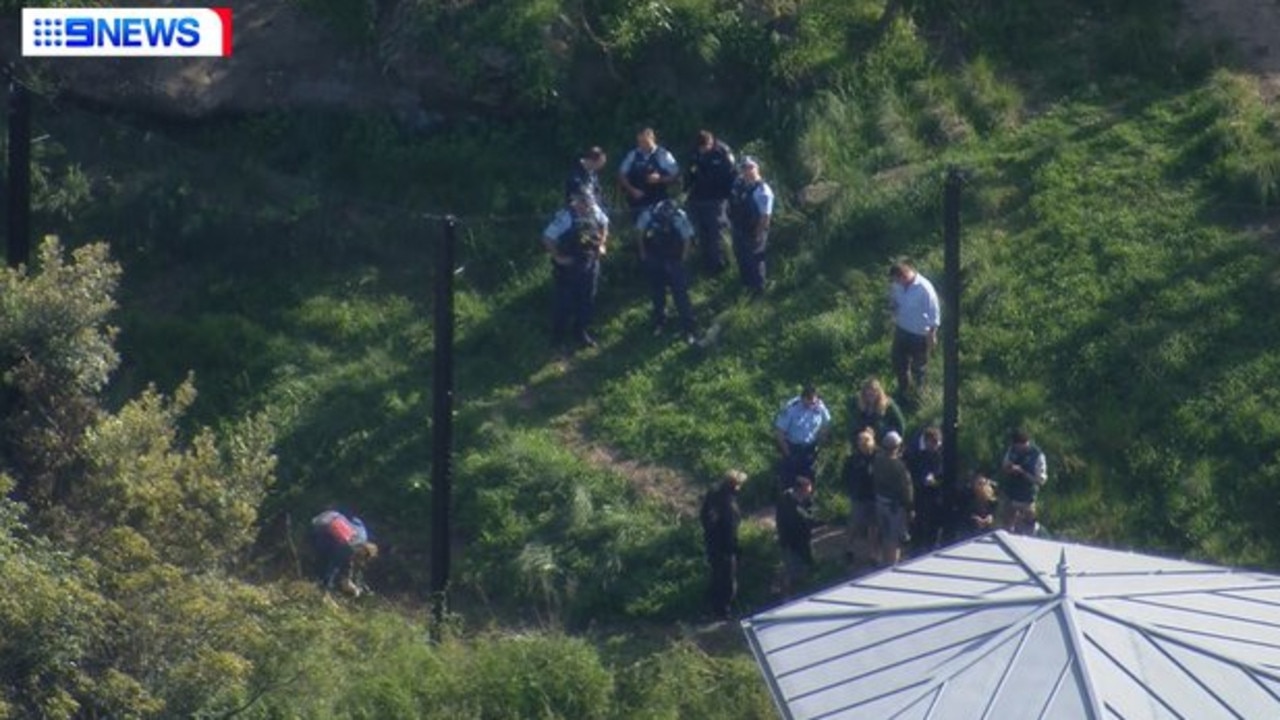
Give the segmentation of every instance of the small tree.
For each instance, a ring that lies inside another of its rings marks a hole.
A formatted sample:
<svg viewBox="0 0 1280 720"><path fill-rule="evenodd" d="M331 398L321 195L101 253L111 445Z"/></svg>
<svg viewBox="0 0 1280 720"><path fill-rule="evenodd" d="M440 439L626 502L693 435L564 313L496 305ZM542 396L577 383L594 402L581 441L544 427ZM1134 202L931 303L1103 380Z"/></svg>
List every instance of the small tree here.
<svg viewBox="0 0 1280 720"><path fill-rule="evenodd" d="M0 268L0 428L0 469L10 472L17 482L15 494L38 511L67 500L79 466L79 444L83 433L100 415L98 395L120 360L113 346L117 330L106 321L115 304L113 295L120 277L120 267L109 259L106 244L93 244L74 250L69 264L56 237L48 236L40 245L34 267Z"/></svg>

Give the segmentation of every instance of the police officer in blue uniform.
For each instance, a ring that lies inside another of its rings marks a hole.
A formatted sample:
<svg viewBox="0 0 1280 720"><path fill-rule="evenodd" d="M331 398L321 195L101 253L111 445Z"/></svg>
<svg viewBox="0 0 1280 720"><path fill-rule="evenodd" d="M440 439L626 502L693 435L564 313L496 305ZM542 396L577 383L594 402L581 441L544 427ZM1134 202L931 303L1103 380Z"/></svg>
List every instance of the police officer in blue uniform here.
<svg viewBox="0 0 1280 720"><path fill-rule="evenodd" d="M644 128L636 135L636 146L626 154L619 167L618 181L632 212L632 221L637 222L643 210L668 197L668 187L679 180L679 167L674 157L669 151L657 144L656 135L652 128Z"/></svg>
<svg viewBox="0 0 1280 720"><path fill-rule="evenodd" d="M734 154L729 146L715 137L710 131L703 130L698 133L697 143L687 168L685 182L688 210L696 230L704 271L710 275L718 274L727 265L722 245L724 231L728 226L727 205L736 175Z"/></svg>
<svg viewBox="0 0 1280 720"><path fill-rule="evenodd" d="M542 242L552 260L554 292L552 340L555 347L562 347L567 333L571 331L573 340L583 347L593 347L597 344L588 331L593 312L601 259L606 254L608 233L608 218L589 194L579 193L574 195L566 207L559 210L543 232Z"/></svg>
<svg viewBox="0 0 1280 720"><path fill-rule="evenodd" d="M773 211L774 195L772 189L762 178L759 160L745 155L739 165L739 176L734 182L729 200L729 212L733 246L742 281L752 296L757 298L763 295L766 277L765 258L768 232Z"/></svg>
<svg viewBox="0 0 1280 720"><path fill-rule="evenodd" d="M779 479L783 490L793 486L797 477L814 478L818 448L829 434L832 418L830 413L813 385L806 385L800 395L789 400L774 418L775 439L781 456L779 463Z"/></svg>
<svg viewBox="0 0 1280 720"><path fill-rule="evenodd" d="M694 233L691 223L683 210L679 208L675 200L666 199L643 211L637 225L641 233L640 256L649 276L652 302L652 317L655 337L663 333L665 325L666 292L669 287L678 312L682 333L686 342L693 345L696 341L694 319L688 291L688 279L684 265Z"/></svg>
<svg viewBox="0 0 1280 720"><path fill-rule="evenodd" d="M598 173L604 168L607 161L607 155L599 146L593 146L582 153L572 167L565 184L565 201L569 203L576 194L589 194L607 215Z"/></svg>

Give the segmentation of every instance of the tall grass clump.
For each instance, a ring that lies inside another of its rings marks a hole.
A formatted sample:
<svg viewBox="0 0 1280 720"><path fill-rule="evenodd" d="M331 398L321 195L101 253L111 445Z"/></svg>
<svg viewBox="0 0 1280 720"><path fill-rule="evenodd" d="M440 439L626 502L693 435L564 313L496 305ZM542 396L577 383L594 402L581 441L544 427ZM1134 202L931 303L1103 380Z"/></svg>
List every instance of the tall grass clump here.
<svg viewBox="0 0 1280 720"><path fill-rule="evenodd" d="M956 78L962 106L967 116L978 130L985 133L1011 130L1018 125L1022 113L1023 97L1016 85L999 77L993 62L984 55L979 55L963 67Z"/></svg>
<svg viewBox="0 0 1280 720"><path fill-rule="evenodd" d="M1209 87L1210 105L1217 117L1209 129L1210 142L1214 155L1210 168L1213 176L1227 196L1236 201L1269 205L1280 198L1280 117L1275 108L1264 103L1255 78L1223 70L1213 75Z"/></svg>

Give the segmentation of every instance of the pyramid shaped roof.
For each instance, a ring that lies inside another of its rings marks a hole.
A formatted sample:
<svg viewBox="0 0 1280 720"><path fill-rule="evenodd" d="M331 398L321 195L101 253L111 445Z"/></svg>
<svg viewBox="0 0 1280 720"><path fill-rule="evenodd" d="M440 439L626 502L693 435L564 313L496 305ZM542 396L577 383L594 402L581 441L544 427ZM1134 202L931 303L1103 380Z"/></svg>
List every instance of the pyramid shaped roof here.
<svg viewBox="0 0 1280 720"><path fill-rule="evenodd" d="M1149 718L1280 718L1280 577L1178 560L1013 535L998 531L783 605L743 621L744 630L783 718L912 719L1145 720Z"/></svg>

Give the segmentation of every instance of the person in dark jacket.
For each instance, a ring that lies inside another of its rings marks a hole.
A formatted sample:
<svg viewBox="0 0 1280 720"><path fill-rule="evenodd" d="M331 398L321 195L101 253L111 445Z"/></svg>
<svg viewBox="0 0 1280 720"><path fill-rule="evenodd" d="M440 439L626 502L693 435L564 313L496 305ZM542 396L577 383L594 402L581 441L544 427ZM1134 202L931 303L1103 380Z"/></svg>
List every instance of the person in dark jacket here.
<svg viewBox="0 0 1280 720"><path fill-rule="evenodd" d="M707 129L698 133L694 151L686 167L685 186L687 193L687 206L696 231L701 251L703 269L709 275L719 274L727 265L723 245L723 235L728 226L727 205L736 175L735 158L731 148Z"/></svg>
<svg viewBox="0 0 1280 720"><path fill-rule="evenodd" d="M872 471L876 450L876 438L873 430L865 429L857 434L852 454L846 461L845 471L846 487L851 503L849 555L852 561L859 564L872 564L878 556L878 539L874 480Z"/></svg>
<svg viewBox="0 0 1280 720"><path fill-rule="evenodd" d="M733 470L726 473L722 482L705 496L701 504L699 515L703 531L705 548L711 573L709 595L712 611L717 618L726 619L730 617L737 586L736 575L739 551L738 530L741 520L741 515L736 498L747 477L742 471Z"/></svg>
<svg viewBox="0 0 1280 720"><path fill-rule="evenodd" d="M597 205L608 214L599 178L599 174L606 164L607 156L602 148L595 146L584 151L573 165L565 182L565 202L571 202L576 195L589 195Z"/></svg>
<svg viewBox="0 0 1280 720"><path fill-rule="evenodd" d="M909 537L908 531L909 523L914 514L914 490L909 471L900 457L902 439L895 431L889 431L882 440L882 447L873 464L873 478L876 494L876 512L880 538L881 564L885 566L895 565L900 561L902 545Z"/></svg>
<svg viewBox="0 0 1280 720"><path fill-rule="evenodd" d="M1035 535L1038 529L1036 501L1040 490L1048 480L1045 453L1033 443L1025 430L1015 429L1009 436L1010 444L1002 462L1000 487L1003 497L1000 522L1001 526L1013 533Z"/></svg>
<svg viewBox="0 0 1280 720"><path fill-rule="evenodd" d="M814 562L811 543L814 519L813 496L813 481L810 477L799 476L792 487L782 492L775 509L776 528L784 562L783 593L788 596L801 584Z"/></svg>
<svg viewBox="0 0 1280 720"><path fill-rule="evenodd" d="M911 525L912 548L915 553L929 552L937 547L942 539L942 532L947 527L949 506L954 494L952 489L944 486L944 477L942 463L942 434L938 427L928 427L916 435L907 446L904 457L912 478L915 501L915 518Z"/></svg>

